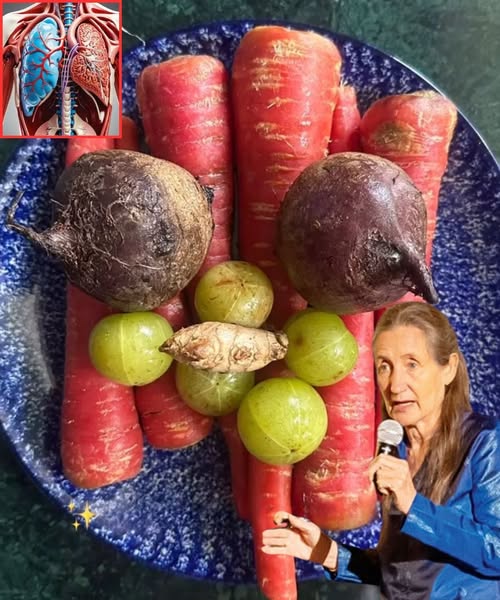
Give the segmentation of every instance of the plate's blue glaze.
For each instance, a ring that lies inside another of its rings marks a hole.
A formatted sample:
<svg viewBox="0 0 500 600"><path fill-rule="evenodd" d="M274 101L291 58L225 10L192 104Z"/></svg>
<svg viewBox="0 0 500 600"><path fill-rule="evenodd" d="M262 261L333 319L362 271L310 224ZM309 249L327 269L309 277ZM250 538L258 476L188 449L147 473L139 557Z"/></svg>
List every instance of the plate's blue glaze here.
<svg viewBox="0 0 500 600"><path fill-rule="evenodd" d="M97 516L89 525L93 532L135 558L175 573L214 580L243 582L255 579L249 526L236 518L231 503L226 452L218 432L191 449L175 452L160 452L147 447L142 472L134 480L93 491L76 490L61 474L58 434L64 351L65 279L57 264L21 237L4 229L5 209L20 188L26 192L16 218L42 228L50 222L50 192L62 168L64 142L44 140L25 142L9 164L1 183L0 278L0 418L9 440L37 483L64 508L72 498L79 508L87 501ZM470 366L474 405L481 413L498 414L500 405L497 374L500 369L500 191L498 165L472 127L460 116L440 199L438 231L434 250L433 273L441 299L440 305L458 331L461 345ZM124 59L124 112L137 117L134 82L143 67L181 53L209 53L222 59L228 67L241 36L254 25L248 21L202 26L186 31L174 33L131 51ZM320 31L337 42L344 56L343 79L357 87L362 110L380 96L433 87L427 81L400 62L355 40ZM374 544L379 526L375 523L358 531L345 533L340 538L364 546ZM320 572L307 563L299 563L299 577L308 578Z"/></svg>

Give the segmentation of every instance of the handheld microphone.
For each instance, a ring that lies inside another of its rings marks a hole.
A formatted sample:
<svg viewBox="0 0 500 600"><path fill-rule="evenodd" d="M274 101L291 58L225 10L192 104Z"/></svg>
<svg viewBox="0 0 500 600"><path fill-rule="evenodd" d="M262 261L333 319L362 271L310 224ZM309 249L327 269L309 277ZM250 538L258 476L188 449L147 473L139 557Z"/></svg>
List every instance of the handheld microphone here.
<svg viewBox="0 0 500 600"><path fill-rule="evenodd" d="M377 455L384 454L389 454L397 458L399 458L398 446L402 441L404 433L403 427L396 421L392 419L386 419L379 424L377 431Z"/></svg>

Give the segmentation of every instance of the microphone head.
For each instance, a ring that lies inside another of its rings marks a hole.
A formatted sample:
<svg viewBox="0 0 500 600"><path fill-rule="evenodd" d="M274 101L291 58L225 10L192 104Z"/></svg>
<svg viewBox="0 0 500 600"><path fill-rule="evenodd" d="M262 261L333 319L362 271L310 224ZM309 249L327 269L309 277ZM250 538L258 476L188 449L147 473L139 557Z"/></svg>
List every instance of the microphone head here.
<svg viewBox="0 0 500 600"><path fill-rule="evenodd" d="M392 419L386 419L380 423L377 429L377 442L380 444L385 444L394 446L398 446L401 442L403 438L404 432L403 428L400 423Z"/></svg>

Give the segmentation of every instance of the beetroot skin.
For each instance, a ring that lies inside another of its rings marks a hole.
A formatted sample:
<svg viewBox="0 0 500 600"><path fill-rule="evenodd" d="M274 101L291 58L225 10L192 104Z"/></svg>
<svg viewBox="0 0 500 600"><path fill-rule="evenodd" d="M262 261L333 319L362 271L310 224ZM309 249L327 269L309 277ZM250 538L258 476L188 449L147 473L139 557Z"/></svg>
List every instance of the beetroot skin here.
<svg viewBox="0 0 500 600"><path fill-rule="evenodd" d="M60 260L70 281L92 296L121 311L140 311L153 309L175 296L196 274L205 258L212 235L213 227L209 194L188 171L172 163L136 152L124 150L107 150L85 154L64 171L57 183L55 190L55 202L62 207L53 226L40 233L13 220L19 199L11 206L7 218L8 225Z"/></svg>
<svg viewBox="0 0 500 600"><path fill-rule="evenodd" d="M296 290L315 308L345 314L372 311L398 299L410 291L432 303L438 302L429 269L425 263L426 209L422 195L402 169L388 160L362 153L347 152L330 156L307 167L290 187L281 206L278 224L277 251Z"/></svg>

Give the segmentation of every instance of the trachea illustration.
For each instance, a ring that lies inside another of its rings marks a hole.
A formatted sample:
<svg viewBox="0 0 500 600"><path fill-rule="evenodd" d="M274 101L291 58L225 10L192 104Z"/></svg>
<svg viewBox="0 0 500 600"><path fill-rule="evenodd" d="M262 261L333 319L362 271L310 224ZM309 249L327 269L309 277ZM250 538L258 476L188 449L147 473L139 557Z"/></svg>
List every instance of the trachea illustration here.
<svg viewBox="0 0 500 600"><path fill-rule="evenodd" d="M112 97L118 96L119 84L119 36L118 13L96 3L49 3L35 3L21 11L8 15L15 24L3 46L3 116L13 91L22 135L38 136L107 135L112 108ZM112 86L117 94L112 95Z"/></svg>

